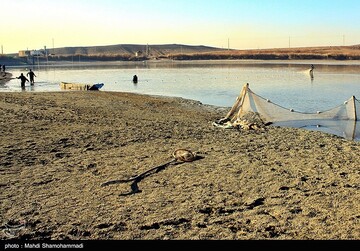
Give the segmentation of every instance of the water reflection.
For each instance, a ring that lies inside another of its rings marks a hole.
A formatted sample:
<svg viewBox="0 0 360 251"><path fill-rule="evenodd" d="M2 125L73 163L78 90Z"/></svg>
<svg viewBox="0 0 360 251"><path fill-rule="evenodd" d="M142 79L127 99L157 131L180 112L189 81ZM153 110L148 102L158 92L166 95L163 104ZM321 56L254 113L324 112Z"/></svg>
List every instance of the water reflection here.
<svg viewBox="0 0 360 251"><path fill-rule="evenodd" d="M335 107L353 96L360 98L360 61L277 61L245 60L181 61L159 60L157 61L123 62L99 63L74 63L52 66L35 66L38 82L32 87L26 86L25 91L61 91L59 82L77 82L91 84L104 83L103 91L116 91L155 95L174 96L197 100L205 104L226 107L231 107L239 94L244 83L250 83L250 88L258 94L271 100L279 105L300 111L313 113L319 110L323 111ZM0 91L21 91L19 80L12 80L1 86ZM10 67L8 70L17 76L28 66ZM142 81L140 85L130 79L135 75ZM311 75L309 71L311 64L315 65ZM316 75L316 84L313 83Z"/></svg>
<svg viewBox="0 0 360 251"><path fill-rule="evenodd" d="M237 96L244 83L249 83L254 91L273 100L277 103L286 106L291 106L300 110L307 111L313 109L325 109L345 100L353 95L360 96L360 64L338 65L333 62L325 63L314 63L317 77L316 85L307 85L309 77L309 62L298 61L291 63L287 61L278 61L274 62L249 60L241 61L164 61L160 60L152 62L126 62L102 64L82 64L77 66L64 64L52 67L41 66L36 70L38 80L45 84L40 85L36 83L36 91L60 91L59 83L63 81L68 82L79 82L92 84L101 82L105 84L103 91L121 91L181 97L195 99L207 104L222 106L231 106L233 101ZM129 85L129 77L134 75L141 76L142 82L149 84L139 86ZM2 90L11 91L19 90L18 83L15 81L11 81L6 84L8 88L1 88ZM20 73L24 66L10 69L15 74ZM313 77L310 76L311 83L315 80L313 71Z"/></svg>

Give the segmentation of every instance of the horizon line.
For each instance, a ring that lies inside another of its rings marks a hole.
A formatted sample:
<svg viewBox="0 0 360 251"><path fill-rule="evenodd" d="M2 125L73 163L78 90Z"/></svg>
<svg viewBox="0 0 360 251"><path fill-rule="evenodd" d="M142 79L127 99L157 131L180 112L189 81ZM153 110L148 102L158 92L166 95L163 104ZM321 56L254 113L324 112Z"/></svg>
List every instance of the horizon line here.
<svg viewBox="0 0 360 251"><path fill-rule="evenodd" d="M193 45L193 44L168 43L161 44L155 43L157 44L150 44L124 43L120 43L122 44L118 44L96 45L89 45L69 46L55 47L49 48L46 46L42 47L44 48L37 49L33 49L19 50L16 52L7 53L3 53L3 45L0 46L2 50L0 55L5 55L16 54L20 52L21 51L35 51L44 50L45 47L48 50L66 48L92 48L97 47L120 46L124 45L143 46L156 46L177 45L181 46L198 47L206 47L213 48L221 50L234 50L238 51L255 50L260 50L283 49L287 49L308 48L331 47L347 47L360 46L360 42L359 44L345 45L323 45L303 46L299 46L279 47L249 48L240 49L227 47L229 48L227 48L214 46L202 44Z"/></svg>

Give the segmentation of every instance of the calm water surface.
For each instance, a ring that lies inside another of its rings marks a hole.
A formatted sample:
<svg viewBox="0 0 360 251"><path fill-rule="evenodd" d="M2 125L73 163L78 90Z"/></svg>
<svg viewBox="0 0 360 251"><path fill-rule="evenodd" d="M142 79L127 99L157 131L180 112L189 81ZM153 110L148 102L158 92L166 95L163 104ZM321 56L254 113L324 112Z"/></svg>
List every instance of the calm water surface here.
<svg viewBox="0 0 360 251"><path fill-rule="evenodd" d="M249 83L252 90L259 95L269 99L280 105L302 111L309 112L331 108L340 104L352 96L360 97L360 62L351 62L347 64L340 62L314 62L295 61L296 64L287 62L247 61L224 61L156 62L135 62L104 65L92 65L82 66L75 63L60 67L33 66L33 69L37 76L35 86L31 87L27 82L26 91L60 91L59 82L98 83L104 83L103 91L121 91L155 95L176 96L200 101L205 104L220 106L232 106L242 87L245 83ZM16 79L0 86L0 91L21 91L19 79ZM23 67L9 68L8 71L12 72L15 78L22 72L27 74L27 69ZM314 79L310 78L309 69L311 63L315 64ZM132 84L132 77L136 74L139 79L138 84Z"/></svg>
<svg viewBox="0 0 360 251"><path fill-rule="evenodd" d="M59 84L63 81L89 84L104 83L103 91L116 91L155 95L174 96L197 100L205 104L228 107L232 106L242 87L245 83L249 83L251 89L256 93L284 107L306 112L313 112L327 110L341 104L353 95L360 100L360 61L325 61L320 61L157 61L109 63L101 65L91 64L85 65L80 62L76 62L61 66L46 66L36 65L32 67L36 75L34 88L27 83L25 91L61 91ZM0 86L0 91L21 91L19 79L15 79ZM8 71L12 72L15 78L22 73L27 74L27 67L8 67ZM311 64L315 64L314 77L310 77L309 70ZM138 84L133 84L132 79L133 75L137 75L139 79Z"/></svg>

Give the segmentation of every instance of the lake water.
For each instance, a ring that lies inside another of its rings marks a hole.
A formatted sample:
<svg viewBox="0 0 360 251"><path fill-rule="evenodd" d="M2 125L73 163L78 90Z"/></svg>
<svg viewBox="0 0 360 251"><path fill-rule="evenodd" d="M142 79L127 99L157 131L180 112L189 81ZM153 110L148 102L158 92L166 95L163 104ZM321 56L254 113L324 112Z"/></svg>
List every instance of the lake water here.
<svg viewBox="0 0 360 251"><path fill-rule="evenodd" d="M218 106L231 107L235 101L245 83L249 83L250 90L286 108L292 108L298 111L309 112L324 111L339 105L353 96L360 100L360 61L326 61L322 60L300 61L259 61L255 60L217 61L160 61L128 62L121 62L101 64L74 62L61 66L48 66L36 65L31 67L37 76L33 88L27 82L25 91L61 91L60 82L71 82L92 84L99 83L104 83L103 91L116 91L155 95L173 96L196 100L206 104ZM19 79L15 79L0 86L0 91L21 91ZM8 67L8 71L13 73L13 77L19 76L21 72L26 74L28 70L24 67ZM313 79L310 76L309 71L311 63L315 66ZM139 80L137 84L132 83L132 75L137 75Z"/></svg>

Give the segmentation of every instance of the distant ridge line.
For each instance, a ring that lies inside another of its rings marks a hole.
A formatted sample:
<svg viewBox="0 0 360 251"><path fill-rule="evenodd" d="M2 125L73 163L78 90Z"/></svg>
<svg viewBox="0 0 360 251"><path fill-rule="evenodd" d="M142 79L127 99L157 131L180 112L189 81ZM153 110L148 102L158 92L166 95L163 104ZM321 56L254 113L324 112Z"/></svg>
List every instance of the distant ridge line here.
<svg viewBox="0 0 360 251"><path fill-rule="evenodd" d="M282 48L254 49L240 50L227 48L227 49L201 45L167 44L117 44L115 45L87 46L66 47L47 49L48 55L44 55L36 58L37 62L55 63L65 61L72 62L76 61L80 62L125 61L140 61L156 59L181 60L360 60L360 44L345 46L324 46L304 47ZM0 55L0 63L8 65L34 64L35 58L30 56L25 57L21 57L16 53L12 54Z"/></svg>
<svg viewBox="0 0 360 251"><path fill-rule="evenodd" d="M62 47L60 48L48 49L49 53L54 54L59 56L78 55L89 55L87 56L104 55L108 56L115 55L127 55L125 54L134 55L143 55L156 57L159 56L166 56L170 54L174 54L183 53L187 54L190 53L201 53L218 51L222 51L224 49L219 48L201 45L194 45L172 44L156 44L152 45L144 44L117 44L115 45L91 46Z"/></svg>

